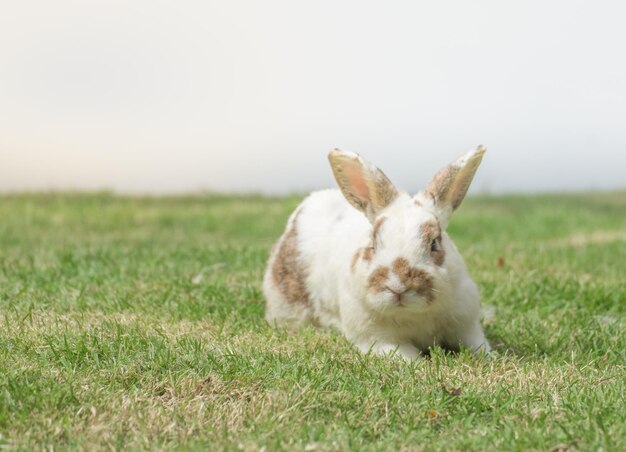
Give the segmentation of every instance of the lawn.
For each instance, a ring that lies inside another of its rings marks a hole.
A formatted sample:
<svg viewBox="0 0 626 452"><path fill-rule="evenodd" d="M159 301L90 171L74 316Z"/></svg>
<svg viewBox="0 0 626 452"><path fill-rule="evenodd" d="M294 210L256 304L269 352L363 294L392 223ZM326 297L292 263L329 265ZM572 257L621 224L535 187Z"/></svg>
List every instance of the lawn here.
<svg viewBox="0 0 626 452"><path fill-rule="evenodd" d="M276 198L216 195L155 198L120 197L109 194L41 194L0 196L0 447L27 449L131 449L154 448L172 449L397 450L567 450L626 450L626 192L564 195L469 197L452 220L449 230L481 289L486 314L484 325L496 353L490 358L432 350L431 358L408 364L398 359L363 356L338 334L305 329L295 334L271 328L264 322L261 280L268 251L300 197Z"/></svg>

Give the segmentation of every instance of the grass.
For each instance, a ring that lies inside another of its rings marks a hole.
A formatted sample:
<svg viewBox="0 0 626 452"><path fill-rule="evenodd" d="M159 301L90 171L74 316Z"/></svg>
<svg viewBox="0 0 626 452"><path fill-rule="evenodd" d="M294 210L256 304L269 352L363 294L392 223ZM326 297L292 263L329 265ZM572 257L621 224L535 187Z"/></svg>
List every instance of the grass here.
<svg viewBox="0 0 626 452"><path fill-rule="evenodd" d="M498 352L493 359L433 350L431 359L409 364L397 360L361 355L339 335L306 329L295 335L265 325L260 283L268 251L299 199L219 196L132 198L101 194L41 194L0 196L0 447L23 449L256 449L521 450L626 450L626 277L626 192L570 195L469 198L451 222L450 231L481 288L484 303L492 314L485 321L486 332Z"/></svg>

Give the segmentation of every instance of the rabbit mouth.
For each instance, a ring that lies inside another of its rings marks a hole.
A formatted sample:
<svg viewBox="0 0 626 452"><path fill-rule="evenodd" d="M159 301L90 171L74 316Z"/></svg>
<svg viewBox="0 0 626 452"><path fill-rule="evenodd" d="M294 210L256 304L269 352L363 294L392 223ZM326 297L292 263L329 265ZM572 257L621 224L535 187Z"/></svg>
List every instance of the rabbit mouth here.
<svg viewBox="0 0 626 452"><path fill-rule="evenodd" d="M393 298L393 302L396 306L401 307L405 307L415 301L417 297L417 293L412 290L408 290L400 293L391 291Z"/></svg>
<svg viewBox="0 0 626 452"><path fill-rule="evenodd" d="M430 305L430 300L426 297L411 288L400 292L388 287L382 292L384 293L385 303L387 307L398 308L409 308L407 309L422 307Z"/></svg>
<svg viewBox="0 0 626 452"><path fill-rule="evenodd" d="M401 291L397 291L388 286L386 286L384 290L392 296L392 301L395 305L399 306L403 306L403 301L404 299L405 301L408 290Z"/></svg>

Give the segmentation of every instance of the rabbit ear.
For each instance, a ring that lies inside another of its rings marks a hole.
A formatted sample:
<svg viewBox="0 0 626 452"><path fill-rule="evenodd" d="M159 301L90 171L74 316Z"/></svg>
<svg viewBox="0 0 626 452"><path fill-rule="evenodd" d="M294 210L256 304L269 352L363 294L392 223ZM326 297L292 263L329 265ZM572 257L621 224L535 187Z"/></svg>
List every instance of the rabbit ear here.
<svg viewBox="0 0 626 452"><path fill-rule="evenodd" d="M436 207L445 222L453 211L458 208L465 196L486 150L484 146L480 145L474 150L469 152L440 170L431 180L426 188L426 192L434 201Z"/></svg>
<svg viewBox="0 0 626 452"><path fill-rule="evenodd" d="M328 158L336 180L343 194L350 204L364 213L370 221L374 220L378 212L387 206L397 197L398 193L396 188L382 171L355 153L334 149L329 152Z"/></svg>

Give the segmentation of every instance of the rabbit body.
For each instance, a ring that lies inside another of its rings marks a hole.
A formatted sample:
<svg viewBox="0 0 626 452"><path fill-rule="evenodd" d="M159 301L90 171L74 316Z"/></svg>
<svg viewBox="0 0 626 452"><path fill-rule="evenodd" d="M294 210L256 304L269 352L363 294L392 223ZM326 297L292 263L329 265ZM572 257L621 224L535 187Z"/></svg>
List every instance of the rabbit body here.
<svg viewBox="0 0 626 452"><path fill-rule="evenodd" d="M490 348L480 325L480 302L478 290L470 276L459 252L444 230L451 209L428 192L421 192L413 197L394 188L377 168L365 163L365 175L372 188L368 192L369 200L378 189L380 196L367 204L361 204L347 193L337 175L342 191L335 189L313 192L296 209L289 219L285 231L271 252L262 288L266 299L266 320L272 324L295 327L307 324L336 329L365 353L371 351L382 354L397 353L407 359L414 359L429 347L437 344L454 350L461 346L488 352ZM358 180L354 184L358 193L360 186ZM355 154L347 153L354 160Z"/></svg>

